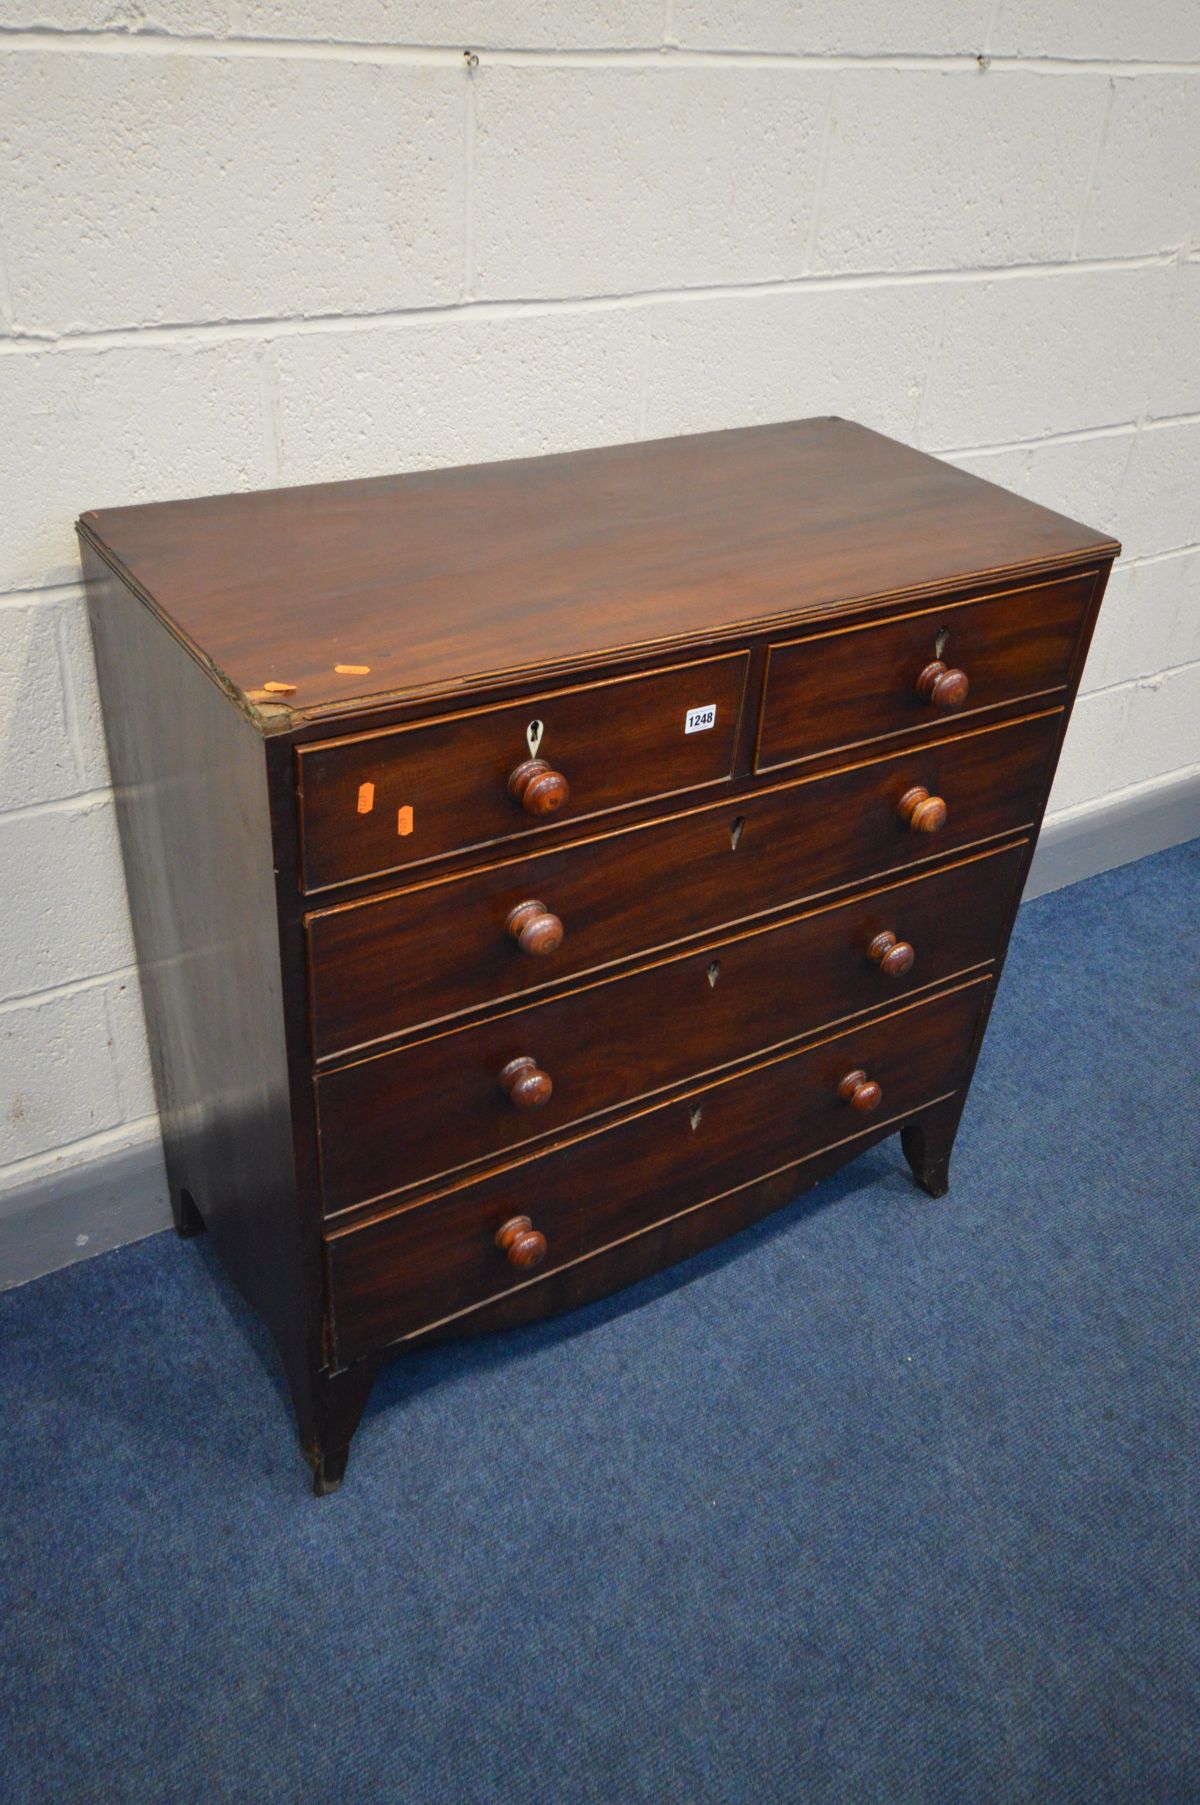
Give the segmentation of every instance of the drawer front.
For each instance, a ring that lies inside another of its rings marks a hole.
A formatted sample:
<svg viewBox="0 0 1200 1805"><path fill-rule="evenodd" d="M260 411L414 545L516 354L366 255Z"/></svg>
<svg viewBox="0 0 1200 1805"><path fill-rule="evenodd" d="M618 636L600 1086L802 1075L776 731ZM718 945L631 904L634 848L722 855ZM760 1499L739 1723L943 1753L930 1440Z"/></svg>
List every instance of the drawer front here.
<svg viewBox="0 0 1200 1805"><path fill-rule="evenodd" d="M609 966L853 882L860 882L1028 825L1038 814L1061 715L1057 710L1004 727L981 730L822 777L804 780L494 867L309 916L311 1003L315 1054L319 1058ZM505 925L515 907L528 899L541 901L563 924L562 944L549 957L523 953ZM947 820L936 834L914 833L896 811L907 788L920 784L943 797Z"/></svg>
<svg viewBox="0 0 1200 1805"><path fill-rule="evenodd" d="M329 1292L339 1361L345 1361L487 1300L593 1251L887 1121L900 1122L960 1085L988 982L980 980L932 1001L910 1006L742 1075L726 1078L455 1192L326 1238ZM544 1260L532 1273L513 1267L495 1242L502 1225L526 1215L548 1244ZM842 1079L858 1069L879 1085L883 1097L873 1114L860 1113L838 1093Z"/></svg>
<svg viewBox="0 0 1200 1805"><path fill-rule="evenodd" d="M939 982L992 959L1028 843L1023 842L926 875L590 987L324 1074L316 1081L325 1208L331 1213L420 1183L476 1160L499 1156L589 1117L810 1034L830 1022L883 1006L911 989ZM549 1100L522 1109L504 1088L500 1075L524 1057L553 1083Z"/></svg>
<svg viewBox="0 0 1200 1805"><path fill-rule="evenodd" d="M836 750L900 734L917 734L1001 704L1058 690L1069 681L1074 654L1097 576L1093 571L978 600L937 605L877 624L816 633L770 647L756 768L767 771ZM947 669L938 686L917 680L937 660ZM960 697L955 671L964 674L968 685L965 698Z"/></svg>
<svg viewBox="0 0 1200 1805"><path fill-rule="evenodd" d="M463 713L410 726L298 749L303 869L306 889L316 889L460 851L541 832L563 821L725 780L730 777L748 657L739 653ZM526 793L524 803L510 792L509 776L534 755L567 781L569 796L543 815L529 812L535 804L556 802L554 788Z"/></svg>

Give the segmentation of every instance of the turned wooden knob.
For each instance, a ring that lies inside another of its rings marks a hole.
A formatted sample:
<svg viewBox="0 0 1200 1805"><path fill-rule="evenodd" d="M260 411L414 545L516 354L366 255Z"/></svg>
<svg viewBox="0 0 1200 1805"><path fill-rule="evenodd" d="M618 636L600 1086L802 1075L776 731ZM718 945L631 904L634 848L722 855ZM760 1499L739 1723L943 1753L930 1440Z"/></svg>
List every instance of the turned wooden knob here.
<svg viewBox="0 0 1200 1805"><path fill-rule="evenodd" d="M509 792L527 812L534 816L544 816L555 812L567 802L570 792L566 778L554 770L543 759L527 759L514 768L508 779Z"/></svg>
<svg viewBox="0 0 1200 1805"><path fill-rule="evenodd" d="M529 1217L524 1215L514 1217L505 1222L495 1236L497 1246L505 1253L511 1265L519 1269L527 1269L537 1266L545 1258L548 1243L545 1236L533 1228Z"/></svg>
<svg viewBox="0 0 1200 1805"><path fill-rule="evenodd" d="M546 956L555 952L561 945L564 935L563 922L539 901L531 900L514 907L507 919L507 930L525 953L535 956Z"/></svg>
<svg viewBox="0 0 1200 1805"><path fill-rule="evenodd" d="M898 941L894 933L889 930L884 930L874 936L867 948L868 955L886 976L896 978L905 975L913 966L915 955L913 947L905 941Z"/></svg>
<svg viewBox="0 0 1200 1805"><path fill-rule="evenodd" d="M882 1091L878 1083L867 1079L865 1072L860 1069L847 1074L839 1083L837 1093L840 1099L849 1103L852 1108L861 1113L868 1113L877 1108L882 1098Z"/></svg>
<svg viewBox="0 0 1200 1805"><path fill-rule="evenodd" d="M527 1055L517 1057L508 1062L499 1074L499 1082L516 1108L526 1110L543 1107L550 1099L553 1089L552 1081L548 1074L541 1070L533 1058Z"/></svg>
<svg viewBox="0 0 1200 1805"><path fill-rule="evenodd" d="M900 797L899 814L912 831L920 833L932 833L938 831L944 826L947 816L946 803L939 797L930 795L925 787L918 785L910 788Z"/></svg>
<svg viewBox="0 0 1200 1805"><path fill-rule="evenodd" d="M944 708L960 707L969 693L969 681L965 672L960 669L947 667L939 658L926 665L916 680L916 692L921 699L935 707Z"/></svg>

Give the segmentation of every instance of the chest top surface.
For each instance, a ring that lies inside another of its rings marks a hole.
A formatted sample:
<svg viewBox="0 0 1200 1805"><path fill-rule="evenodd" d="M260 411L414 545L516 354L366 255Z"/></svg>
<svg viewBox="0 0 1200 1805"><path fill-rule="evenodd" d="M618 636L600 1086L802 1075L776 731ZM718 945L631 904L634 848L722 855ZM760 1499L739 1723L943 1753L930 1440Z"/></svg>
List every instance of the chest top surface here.
<svg viewBox="0 0 1200 1805"><path fill-rule="evenodd" d="M224 684L248 696L282 682L294 719L341 715L354 704L452 693L485 679L544 673L616 653L682 644L879 600L1114 555L1113 539L844 419L824 418L468 467L88 512L80 527Z"/></svg>

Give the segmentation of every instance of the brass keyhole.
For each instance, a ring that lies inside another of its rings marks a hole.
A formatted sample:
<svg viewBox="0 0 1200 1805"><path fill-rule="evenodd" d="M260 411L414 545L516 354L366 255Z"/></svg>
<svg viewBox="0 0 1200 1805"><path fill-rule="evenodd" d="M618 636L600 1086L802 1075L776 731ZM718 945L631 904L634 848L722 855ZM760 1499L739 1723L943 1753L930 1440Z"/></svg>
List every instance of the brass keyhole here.
<svg viewBox="0 0 1200 1805"><path fill-rule="evenodd" d="M544 734L544 723L538 719L534 719L528 725L526 732L526 737L530 758L536 758Z"/></svg>

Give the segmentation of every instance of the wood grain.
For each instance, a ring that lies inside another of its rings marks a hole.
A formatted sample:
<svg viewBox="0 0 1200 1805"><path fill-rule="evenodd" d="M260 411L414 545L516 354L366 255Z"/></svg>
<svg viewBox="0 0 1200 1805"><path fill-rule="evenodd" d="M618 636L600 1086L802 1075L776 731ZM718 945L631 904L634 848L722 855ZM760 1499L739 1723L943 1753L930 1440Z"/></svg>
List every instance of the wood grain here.
<svg viewBox="0 0 1200 1805"><path fill-rule="evenodd" d="M897 1129L917 1182L938 1196L1116 542L859 428L829 419L456 471L90 514L79 527L175 1216L182 1233L202 1227L280 1346L317 1492L336 1487L375 1372L402 1339L474 1332L572 1306L712 1243Z"/></svg>
<svg viewBox="0 0 1200 1805"><path fill-rule="evenodd" d="M94 512L81 519L181 634L241 693L281 681L295 687L287 699L298 715L318 717L360 699L455 689L516 670L537 670L816 613L871 598L949 587L970 578L1114 556L1114 540L850 422L825 418L480 466ZM346 663L370 666L369 677L337 672Z"/></svg>
<svg viewBox="0 0 1200 1805"><path fill-rule="evenodd" d="M936 984L989 959L1026 849L1022 844L747 936L718 942L643 970L319 1076L317 1085L326 1208L332 1212L421 1182L440 1172L556 1135L584 1118L810 1033L831 1020L886 1006L911 989ZM909 971L887 978L872 956L872 945L885 922L901 928L916 951ZM515 1109L506 1092L519 1083L529 1086L528 1107ZM437 1110L413 1110L410 1099L419 1093L438 1097Z"/></svg>
<svg viewBox="0 0 1200 1805"><path fill-rule="evenodd" d="M880 624L817 633L771 646L756 768L768 771L826 753L830 748L847 748L899 737L959 731L1001 704L1060 691L1068 680L1074 648L1095 585L1095 571L975 600L908 612ZM964 667L969 686L949 685L962 706L940 709L919 688L920 677L937 662Z"/></svg>
<svg viewBox="0 0 1200 1805"><path fill-rule="evenodd" d="M846 1071L860 1065L873 1073L888 1101L882 1113L903 1121L955 1086L987 982L985 978L931 1002L905 1009L750 1072L695 1090L683 1099L658 1105L618 1125L441 1198L332 1235L326 1241L338 1357L346 1359L497 1294L521 1280L497 1250L494 1236L510 1217L531 1214L548 1242L545 1271L578 1257L854 1134L862 1122L837 1095Z"/></svg>
<svg viewBox="0 0 1200 1805"><path fill-rule="evenodd" d="M303 1431L315 1420L322 1304L317 1246L296 1233L295 1172L264 743L124 584L85 547L88 602L130 906L173 1209L182 1228L194 1227L196 1211L231 1276L271 1329L282 1354Z"/></svg>
<svg viewBox="0 0 1200 1805"><path fill-rule="evenodd" d="M551 981L564 981L881 873L887 873L1022 828L1036 814L1061 717L1051 712L1010 726L979 731L821 777L790 783L536 856L315 914L309 918L314 1046L319 1058L481 1005L520 996ZM565 925L563 944L545 959L529 959L513 943L507 925L511 910L531 895L541 899ZM897 813L900 797L918 782L948 798L949 820L936 835L913 833Z"/></svg>
<svg viewBox="0 0 1200 1805"><path fill-rule="evenodd" d="M304 877L311 890L450 853L545 832L566 817L575 819L643 800L725 781L730 775L746 670L746 654L679 665L663 671L530 697L504 707L479 709L398 730L302 747L298 754ZM537 766L531 783L554 807L525 810L530 786L511 787L512 774ZM705 732L685 733L687 710L712 704L715 724ZM528 758L528 735L533 722L540 730L541 760ZM375 806L364 815L357 800L365 784L371 785ZM396 812L402 806L410 810L408 832L396 833ZM560 772L567 782L559 790L548 783Z"/></svg>

